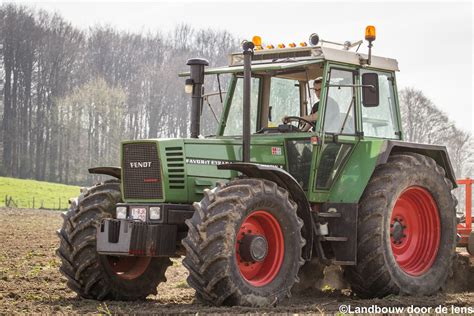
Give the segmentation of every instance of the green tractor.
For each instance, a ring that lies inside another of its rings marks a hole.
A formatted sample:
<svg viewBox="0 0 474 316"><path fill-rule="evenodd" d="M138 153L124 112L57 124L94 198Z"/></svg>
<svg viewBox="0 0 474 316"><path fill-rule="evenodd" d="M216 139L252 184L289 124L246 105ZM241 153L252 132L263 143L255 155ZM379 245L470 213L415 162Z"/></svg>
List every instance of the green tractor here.
<svg viewBox="0 0 474 316"><path fill-rule="evenodd" d="M322 266L340 265L355 296L366 298L395 294L414 295L431 295L442 289L451 272L456 242L455 199L451 192L457 183L445 147L404 142L395 75L398 65L396 60L371 55L372 42L375 38L375 29L369 26L365 33L370 47L367 55L353 50L363 42L332 45L313 34L309 43L276 48L262 45L259 37L242 43L243 52L230 55L229 66L220 68L206 68L208 61L198 58L189 60L190 72L180 75L186 78L186 91L192 94L190 138L123 141L121 147L121 167L101 167L89 169L90 173L110 175L116 178L83 190L64 215L64 224L59 232L60 244L57 252L62 262L60 270L67 279L67 285L81 297L102 300L138 300L157 293L158 283L166 281L165 272L171 264L170 257L184 256L183 264L189 271L188 284L196 290L196 297L207 304L261 306L276 304L289 295L294 285L309 278L320 278ZM220 75L230 76L216 135L208 137L201 136L204 77Z"/></svg>

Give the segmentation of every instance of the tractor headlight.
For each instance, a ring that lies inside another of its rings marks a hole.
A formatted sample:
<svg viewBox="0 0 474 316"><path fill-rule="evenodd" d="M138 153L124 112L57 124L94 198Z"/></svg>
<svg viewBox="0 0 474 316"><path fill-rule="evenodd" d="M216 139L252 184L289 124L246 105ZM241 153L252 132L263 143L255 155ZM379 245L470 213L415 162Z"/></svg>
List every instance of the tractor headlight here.
<svg viewBox="0 0 474 316"><path fill-rule="evenodd" d="M151 220L159 220L161 217L161 208L159 207L150 207L149 212L149 216Z"/></svg>
<svg viewBox="0 0 474 316"><path fill-rule="evenodd" d="M195 80L187 78L189 79L186 79L185 84L185 93L190 94L192 94L194 89L194 81Z"/></svg>
<svg viewBox="0 0 474 316"><path fill-rule="evenodd" d="M116 218L119 219L126 219L127 215L127 208L123 206L120 206L116 208Z"/></svg>

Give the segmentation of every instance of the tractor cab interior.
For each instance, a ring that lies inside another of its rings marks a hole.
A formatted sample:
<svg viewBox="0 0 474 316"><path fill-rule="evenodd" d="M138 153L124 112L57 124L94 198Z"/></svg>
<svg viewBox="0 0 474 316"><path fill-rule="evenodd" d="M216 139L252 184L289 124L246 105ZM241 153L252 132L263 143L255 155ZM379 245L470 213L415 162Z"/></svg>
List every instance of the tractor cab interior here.
<svg viewBox="0 0 474 316"><path fill-rule="evenodd" d="M251 97L251 134L285 133L292 132L303 132L306 124L314 126L315 122L310 122L301 117L310 114L313 106L318 100L313 89L313 79L323 76L324 64L320 62L307 65L275 70L252 70ZM229 89L230 93L224 118L225 125L223 132L223 136L242 136L243 80L242 73L237 73L231 82ZM286 123L282 123L284 116L288 118Z"/></svg>

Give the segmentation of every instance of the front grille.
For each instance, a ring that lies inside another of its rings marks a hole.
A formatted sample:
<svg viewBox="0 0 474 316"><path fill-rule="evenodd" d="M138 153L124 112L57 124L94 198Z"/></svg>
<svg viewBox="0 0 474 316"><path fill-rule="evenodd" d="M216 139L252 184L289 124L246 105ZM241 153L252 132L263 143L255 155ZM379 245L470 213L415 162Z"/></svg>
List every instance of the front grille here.
<svg viewBox="0 0 474 316"><path fill-rule="evenodd" d="M170 189L185 189L185 183L184 156L182 147L166 147L165 150L166 156L169 181L169 185Z"/></svg>
<svg viewBox="0 0 474 316"><path fill-rule="evenodd" d="M125 199L163 199L163 194L160 159L158 158L157 143L135 143L131 144L123 144L123 159L122 163L123 173L123 193Z"/></svg>

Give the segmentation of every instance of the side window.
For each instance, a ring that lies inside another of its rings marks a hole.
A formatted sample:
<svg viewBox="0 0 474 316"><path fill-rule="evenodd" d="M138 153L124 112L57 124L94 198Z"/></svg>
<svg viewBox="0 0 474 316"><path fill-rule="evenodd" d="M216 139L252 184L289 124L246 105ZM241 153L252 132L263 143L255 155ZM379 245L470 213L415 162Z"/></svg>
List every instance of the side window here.
<svg viewBox="0 0 474 316"><path fill-rule="evenodd" d="M288 158L288 170L291 175L295 178L304 190L308 190L308 185L312 159L312 152L313 146L310 141L310 139L287 140L286 145L287 154Z"/></svg>
<svg viewBox="0 0 474 316"><path fill-rule="evenodd" d="M368 136L384 138L394 138L398 139L400 137L395 133L398 132L396 111L395 113L394 87L392 84L392 75L385 73L377 72L379 84L379 106L375 107L366 107L362 103L362 118L364 135ZM360 73L366 73L370 71L363 71Z"/></svg>
<svg viewBox="0 0 474 316"><path fill-rule="evenodd" d="M298 81L273 77L271 80L271 84L269 104L270 108L268 124L269 127L280 125L284 116L299 116L300 109L299 104L299 94Z"/></svg>
<svg viewBox="0 0 474 316"><path fill-rule="evenodd" d="M238 78L237 81L230 105L230 109L228 115L224 132L224 136L237 136L242 135L243 122L243 78ZM251 107L250 111L251 127L251 133L256 133L256 127L258 108L260 82L260 78L252 78L251 85Z"/></svg>
<svg viewBox="0 0 474 316"><path fill-rule="evenodd" d="M353 72L344 70L332 69L330 73L329 86L326 105L324 124L324 131L329 133L346 134L355 134L355 107L354 88L345 86L346 85L354 85L354 77Z"/></svg>

